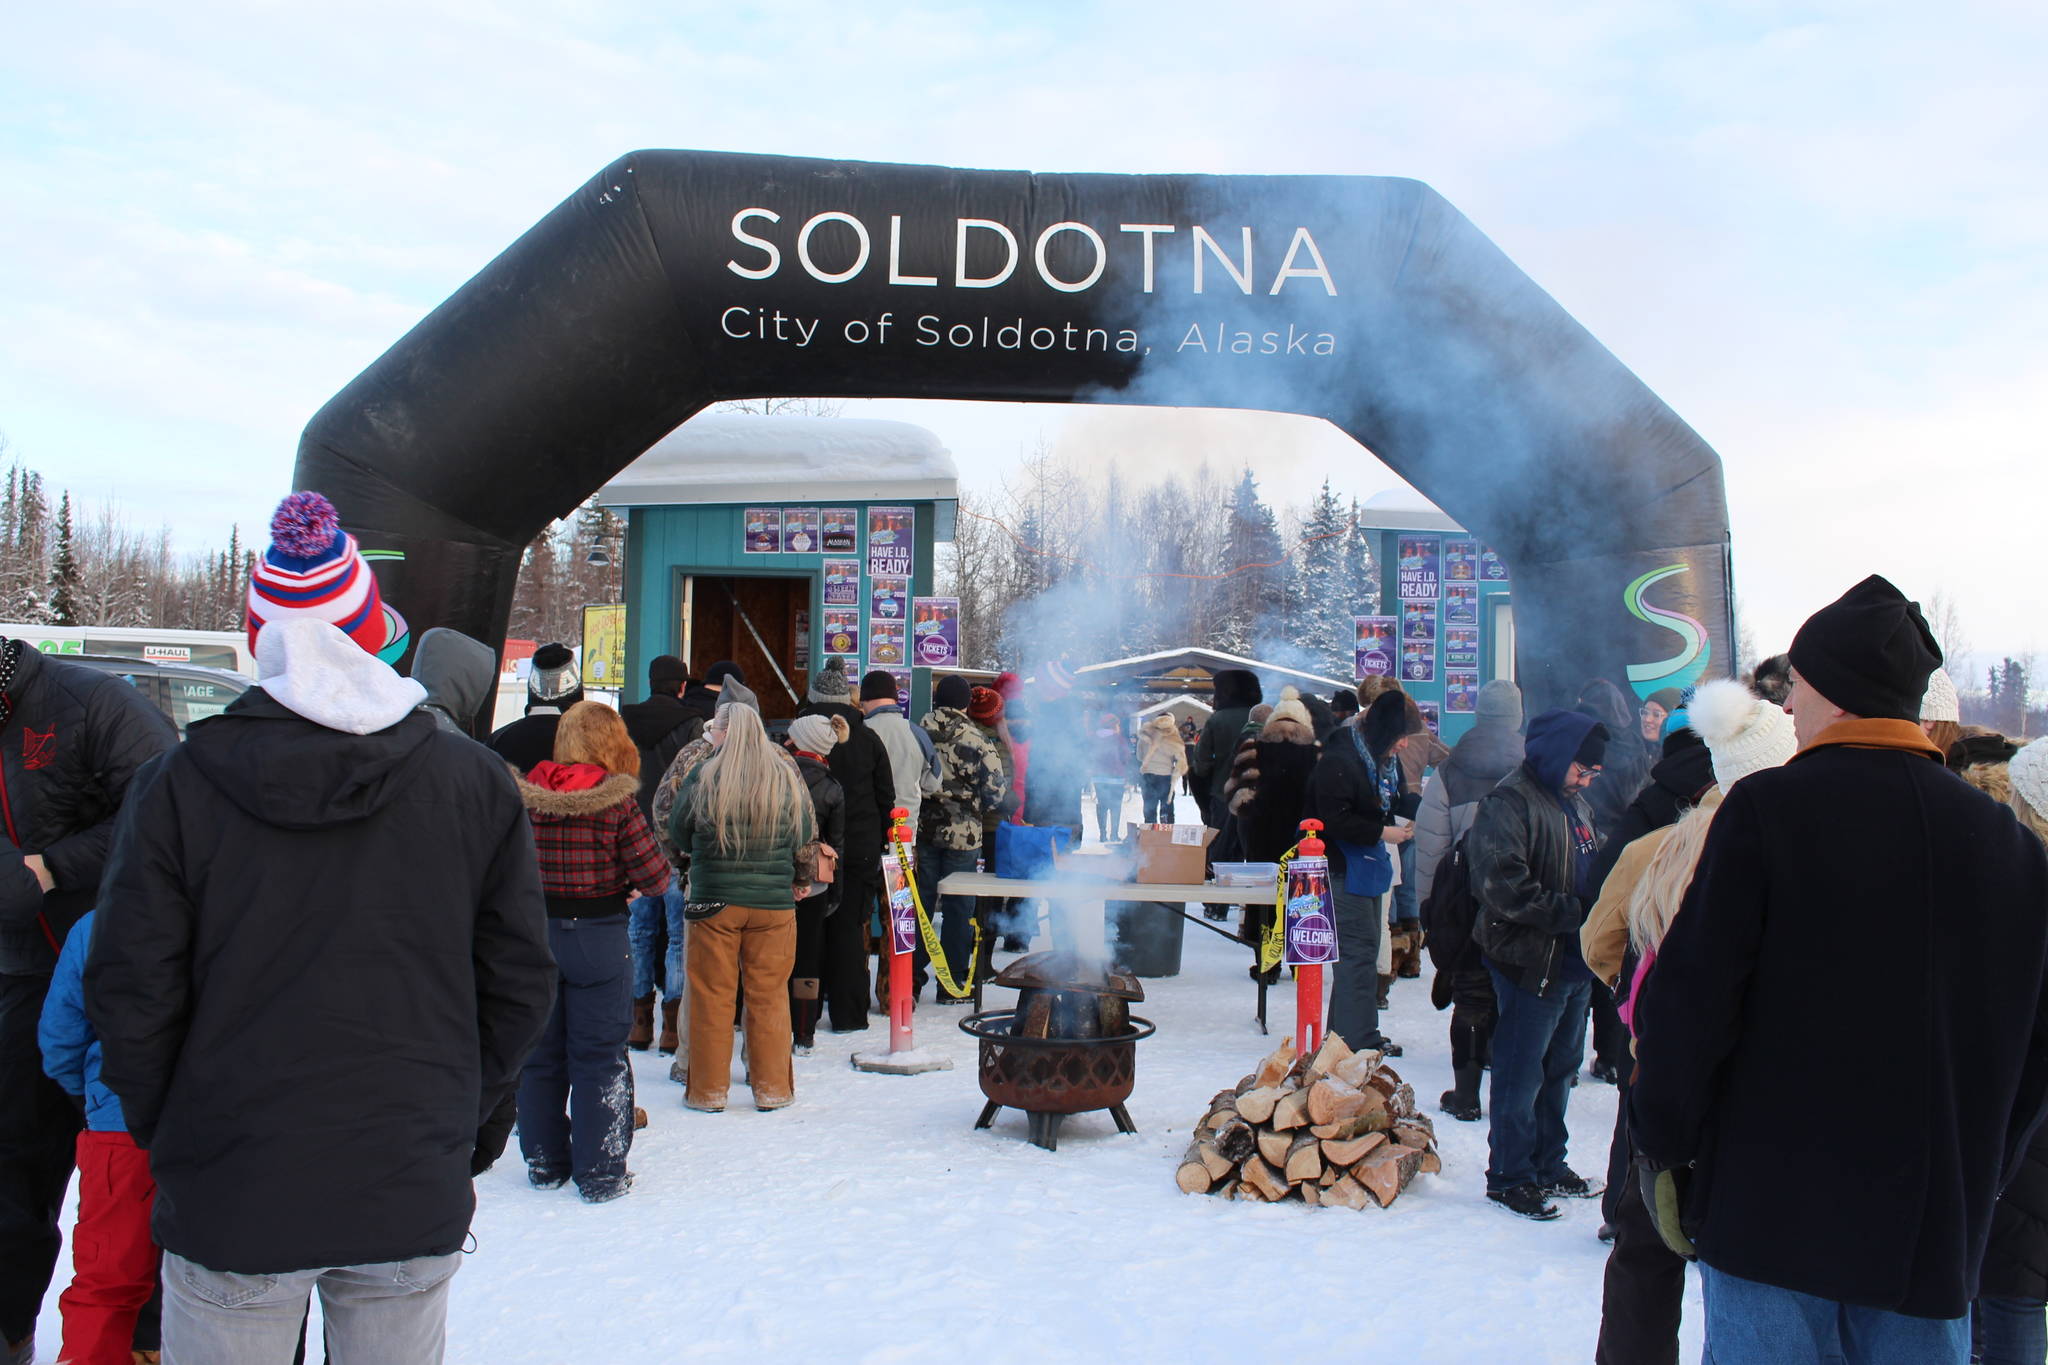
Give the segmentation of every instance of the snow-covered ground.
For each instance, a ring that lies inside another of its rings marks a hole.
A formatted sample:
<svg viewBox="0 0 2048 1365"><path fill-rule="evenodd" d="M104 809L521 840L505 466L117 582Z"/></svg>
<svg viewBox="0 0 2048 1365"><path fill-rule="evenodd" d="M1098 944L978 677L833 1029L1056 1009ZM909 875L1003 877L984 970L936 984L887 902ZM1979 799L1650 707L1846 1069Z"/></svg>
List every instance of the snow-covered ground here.
<svg viewBox="0 0 2048 1365"><path fill-rule="evenodd" d="M1134 1136L1118 1135L1106 1113L1069 1118L1055 1154L1027 1144L1023 1115L1006 1110L991 1130L976 1131L975 1043L956 1028L964 1009L924 1007L917 1015L917 1043L954 1058L954 1070L900 1078L852 1071L853 1050L887 1046L883 1019L863 1035L821 1035L816 1055L796 1060L796 1105L764 1115L737 1083L725 1114L687 1112L664 1057L633 1054L640 1100L653 1117L631 1153L637 1184L625 1199L593 1208L567 1190L530 1190L515 1149L479 1182L474 1251L453 1283L449 1360L487 1365L690 1360L704 1362L1175 1362L1356 1359L1449 1362L1582 1362L1592 1359L1604 1259L1597 1201L1567 1202L1565 1218L1545 1225L1520 1221L1483 1199L1487 1128L1436 1115L1445 1172L1418 1180L1390 1211L1262 1206L1181 1194L1173 1175L1193 1121L1293 1027L1292 984L1271 991L1271 1037L1257 1033L1248 950L1189 924L1181 975L1144 982L1157 1036L1139 1045ZM1430 1008L1426 979L1397 982L1385 1030L1407 1050L1396 1064L1429 1112L1449 1082L1447 1016ZM1573 1165L1588 1174L1604 1171L1616 1092L1583 1076L1570 1108ZM1697 1289L1688 1295L1684 1358L1698 1357ZM55 1285L43 1319L53 1352L58 1333Z"/></svg>

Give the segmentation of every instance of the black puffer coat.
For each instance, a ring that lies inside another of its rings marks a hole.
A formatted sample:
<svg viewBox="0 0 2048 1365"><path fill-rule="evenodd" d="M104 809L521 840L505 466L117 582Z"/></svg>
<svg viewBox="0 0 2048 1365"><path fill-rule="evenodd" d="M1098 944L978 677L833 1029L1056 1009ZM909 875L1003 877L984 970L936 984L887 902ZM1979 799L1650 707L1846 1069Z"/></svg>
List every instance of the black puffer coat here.
<svg viewBox="0 0 2048 1365"><path fill-rule="evenodd" d="M843 854L846 836L846 804L842 790L827 766L808 754L799 753L793 757L812 800L818 840ZM802 902L800 908L821 906L828 912L837 906L842 879L835 879L828 891Z"/></svg>
<svg viewBox="0 0 2048 1365"><path fill-rule="evenodd" d="M461 1248L474 1209L471 1164L487 1117L511 1088L551 1009L557 971L546 944L542 891L530 823L508 772L495 756L416 710L385 730L357 737L304 720L258 688L189 730L187 741L141 774L119 821L85 974L88 1013L102 1043L102 1079L120 1098L130 1131L149 1151L158 1191L153 1227L159 1245L215 1270L262 1274L443 1255Z"/></svg>
<svg viewBox="0 0 2048 1365"><path fill-rule="evenodd" d="M701 735L705 721L696 708L686 707L678 697L654 692L644 701L621 707L619 713L639 753L641 766L637 799L643 814L651 819L653 793L677 753Z"/></svg>
<svg viewBox="0 0 2048 1365"><path fill-rule="evenodd" d="M0 851L0 973L48 976L54 969L58 951L71 926L95 905L117 813L139 767L178 743L175 728L137 689L114 675L48 658L24 642L18 646L11 681L5 686L14 708L0 732L0 823L11 846ZM21 856L40 853L55 884L46 896Z"/></svg>

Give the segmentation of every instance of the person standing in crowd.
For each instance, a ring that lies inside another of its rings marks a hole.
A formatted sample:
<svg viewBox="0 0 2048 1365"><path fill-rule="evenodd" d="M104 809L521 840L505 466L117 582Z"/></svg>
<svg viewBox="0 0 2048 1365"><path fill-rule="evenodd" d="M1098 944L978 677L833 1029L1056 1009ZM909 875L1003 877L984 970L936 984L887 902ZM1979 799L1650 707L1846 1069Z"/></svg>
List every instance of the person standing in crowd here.
<svg viewBox="0 0 2048 1365"><path fill-rule="evenodd" d="M983 814L983 864L994 871L998 828L1014 816L1022 809L1022 791L1018 782L1018 760L1008 716L1008 702L995 688L975 686L971 691L967 714L986 743L995 751L1003 771L1003 800ZM985 928L977 973L988 973L999 934L1006 945L1023 935L1016 910L1017 900L1004 897L976 897L976 919Z"/></svg>
<svg viewBox="0 0 2048 1365"><path fill-rule="evenodd" d="M1633 985L1647 971L1694 875L1709 826L1725 794L1741 778L1788 762L1797 747L1791 717L1738 681L1719 679L1701 684L1687 713L1689 729L1671 733L1666 749L1685 735L1694 741L1676 756L1705 755L1705 779L1666 821L1663 802L1644 816L1658 821L1617 851L1611 841L1601 860L1612 864L1579 938L1584 958L1596 978L1617 989L1623 1021L1632 1017ZM1676 1365L1685 1261L1662 1242L1642 1195L1626 1123L1628 1081L1624 1076L1609 1167L1610 1186L1602 1209L1613 1240L1605 1272L1597 1365ZM1630 809L1644 813L1644 800L1672 777L1666 772Z"/></svg>
<svg viewBox="0 0 2048 1365"><path fill-rule="evenodd" d="M1447 857L1469 831L1483 797L1523 763L1522 694L1514 682L1497 678L1482 686L1475 701L1475 722L1425 785L1416 826L1418 896L1426 916L1435 880ZM1442 1110L1459 1121L1475 1121L1482 1116L1480 1085L1489 1059L1498 1009L1491 977L1466 923L1443 928L1425 923L1439 967L1432 985L1432 1000L1438 1009L1451 1008L1450 1039L1454 1086L1439 1099Z"/></svg>
<svg viewBox="0 0 2048 1365"><path fill-rule="evenodd" d="M1615 684L1597 677L1587 682L1579 693L1578 708L1602 724L1610 734L1601 780L1587 790L1586 799L1593 813L1595 830L1604 839L1608 832L1619 827L1623 814L1649 778L1651 748L1643 741L1641 716Z"/></svg>
<svg viewBox="0 0 2048 1365"><path fill-rule="evenodd" d="M662 897L635 897L629 908L629 939L632 951L632 1018L626 1046L643 1052L653 1044L656 997L659 990L664 1033L671 1036L683 986L684 900L681 878L675 877ZM640 756L638 806L651 823L653 794L678 752L702 734L703 720L694 708L684 707L680 694L687 681L686 667L677 656L661 655L650 662L648 699L621 707L619 713Z"/></svg>
<svg viewBox="0 0 2048 1365"><path fill-rule="evenodd" d="M1213 675L1212 713L1204 726L1190 763L1197 799L1206 826L1221 830L1228 824L1226 805L1222 794L1229 777L1230 766L1253 708L1264 700L1256 674L1244 669L1221 669Z"/></svg>
<svg viewBox="0 0 2048 1365"><path fill-rule="evenodd" d="M1179 730L1185 754L1186 768L1182 775L1184 793L1194 798L1197 794L1197 780L1193 771L1193 763L1199 743L1201 731L1191 718L1182 720Z"/></svg>
<svg viewBox="0 0 2048 1365"><path fill-rule="evenodd" d="M518 772L528 772L539 763L550 760L557 727L564 712L584 699L575 656L568 646L558 643L540 645L531 658L527 682L527 699L524 716L492 733L486 743Z"/></svg>
<svg viewBox="0 0 2048 1365"><path fill-rule="evenodd" d="M1468 840L1471 885L1479 910L1473 934L1493 978L1499 1013L1493 1042L1487 1197L1522 1217L1545 1221L1560 1216L1551 1199L1595 1197L1603 1187L1576 1174L1567 1164L1566 1110L1574 1077L1582 1059L1591 979L1578 950L1598 847L1585 791L1599 779L1609 738L1606 726L1583 712L1551 710L1530 722L1523 763L1481 800Z"/></svg>
<svg viewBox="0 0 2048 1365"><path fill-rule="evenodd" d="M1171 713L1161 712L1148 719L1139 735L1139 764L1143 824L1173 824L1175 782L1188 771L1185 747Z"/></svg>
<svg viewBox="0 0 2048 1365"><path fill-rule="evenodd" d="M923 800L938 791L941 771L938 755L929 735L921 728L910 723L899 704L895 677L884 670L872 670L862 678L860 695L868 726L881 741L889 757L895 805L907 811L907 822L913 832L920 827Z"/></svg>
<svg viewBox="0 0 2048 1365"><path fill-rule="evenodd" d="M1381 903L1393 880L1393 849L1413 837L1414 826L1393 824L1396 817L1412 818L1419 803L1407 790L1398 757L1408 739L1405 699L1396 691L1381 696L1325 745L1310 778L1305 815L1321 820L1329 859L1339 956L1333 977L1327 1027L1357 1050L1375 1049L1397 1056L1401 1051L1382 1034L1379 1025L1377 966L1385 916Z"/></svg>
<svg viewBox="0 0 2048 1365"><path fill-rule="evenodd" d="M518 785L531 820L546 899L548 943L558 967L555 1002L545 1030L523 1067L518 1096L519 1136L531 1183L538 1189L556 1189L573 1178L584 1201L598 1204L624 1195L633 1181L625 1165L634 1125L632 1076L625 1052L632 1011L628 938L629 901L661 901L673 880L638 803L640 754L619 714L598 702L581 702L564 714L557 729L553 759L538 764Z"/></svg>
<svg viewBox="0 0 2048 1365"><path fill-rule="evenodd" d="M1788 765L1738 782L1716 812L1694 879L1632 1006L1640 1066L1630 1096L1633 1141L1652 1171L1666 1241L1690 1240L1702 1265L1707 1354L1721 1360L1965 1361L1967 1316L1996 1200L2048 1101L2048 1004L2041 988L2048 966L2048 855L2010 812L1950 774L1915 719L1940 651L1917 606L1875 574L1808 619L1793 640L1790 712L1801 749Z"/></svg>
<svg viewBox="0 0 2048 1365"><path fill-rule="evenodd" d="M33 1358L35 1322L60 1250L59 1218L80 1128L79 1110L43 1070L37 1031L52 973L72 926L94 906L116 819L139 768L178 743L169 720L140 692L115 676L47 657L19 639L0 639L0 796L4 796L10 847L0 855L0 1345L9 1360Z"/></svg>
<svg viewBox="0 0 2048 1365"><path fill-rule="evenodd" d="M755 709L727 703L714 714L714 754L689 772L676 799L670 834L672 844L688 859L690 927L687 940L689 1029L686 1107L722 1113L728 1095L735 1007L744 998L749 1083L757 1110L785 1108L794 1099L789 982L795 960L795 897L815 880L818 832L811 799L796 766L770 739Z"/></svg>
<svg viewBox="0 0 2048 1365"><path fill-rule="evenodd" d="M1419 881L1416 846L1412 838L1394 849L1400 866L1389 900L1388 930L1391 936L1391 972L1378 983L1383 1010L1394 977L1413 978L1420 977L1423 937L1420 915ZM1402 693L1409 734L1399 753L1407 791L1420 796L1427 772L1441 765L1451 750L1430 730L1414 698L1399 687L1397 679L1384 680Z"/></svg>
<svg viewBox="0 0 2048 1365"><path fill-rule="evenodd" d="M822 976L827 922L839 907L837 869L845 839L846 802L844 792L830 773L829 757L851 732L843 721L819 715L799 717L789 727L787 743L810 797L818 835L819 857L817 879L800 891L795 910L796 938L789 988L794 1052L806 1056L812 1052L816 1025L822 1010ZM824 874L829 865L833 873L829 881Z"/></svg>
<svg viewBox="0 0 2048 1365"><path fill-rule="evenodd" d="M166 1359L228 1364L289 1360L317 1286L332 1358L438 1361L442 1354L447 1296L475 1206L471 1180L484 1123L510 1088L549 1014L556 970L546 944L542 892L529 821L503 763L415 710L425 695L312 606L267 613L254 643L260 682L149 770L122 809L84 975L87 1014L102 1043L101 1077L149 1158L159 1193L152 1226L163 1252L163 1334ZM267 560L369 578L370 572L324 499L298 494L281 509Z"/></svg>
<svg viewBox="0 0 2048 1365"><path fill-rule="evenodd" d="M149 1157L129 1132L118 1100L100 1080L100 1046L85 1012L83 973L95 913L89 911L67 937L42 1013L39 1033L45 1072L84 1107L86 1126L77 1139L79 1202L73 1241L73 1280L59 1297L65 1333L58 1358L70 1365L125 1365L159 1356L160 1322L153 1305L161 1255L149 1231L156 1190L149 1168Z"/></svg>
<svg viewBox="0 0 2048 1365"><path fill-rule="evenodd" d="M1243 741L1233 762L1232 776L1223 789L1228 819L1234 822L1234 842L1247 862L1276 862L1301 838L1299 826L1308 800L1308 784L1320 758L1311 718L1295 688L1288 687L1255 738ZM1244 914L1243 939L1256 947L1270 931L1275 907L1269 904L1247 904Z"/></svg>
<svg viewBox="0 0 2048 1365"><path fill-rule="evenodd" d="M495 688L497 673L496 654L486 645L450 628L436 627L422 633L410 664L410 676L424 687L427 699L421 706L444 729L468 737Z"/></svg>
<svg viewBox="0 0 2048 1365"><path fill-rule="evenodd" d="M1330 706L1340 725L1350 724L1361 709L1358 695L1353 689L1339 688L1334 692L1330 701Z"/></svg>
<svg viewBox="0 0 2048 1365"><path fill-rule="evenodd" d="M955 984L965 985L972 970L975 897L937 894L938 883L952 872L973 872L981 855L988 816L1002 809L1009 793L1000 757L966 714L973 692L965 678L953 675L940 679L933 691L934 708L920 722L940 759L939 789L923 804L916 872L920 897L927 908L936 906L944 962ZM913 998L922 989L928 960L921 941L914 958ZM966 1003L967 997L952 997L942 985L935 985L935 1001L940 1004Z"/></svg>
<svg viewBox="0 0 2048 1365"><path fill-rule="evenodd" d="M1668 687L1651 692L1638 709L1638 724L1642 743L1650 753L1655 754L1662 750L1666 724L1670 716L1679 711L1684 704L1684 695L1681 689Z"/></svg>
<svg viewBox="0 0 2048 1365"><path fill-rule="evenodd" d="M2006 1181L1994 1209L1972 1314L1972 1327L1983 1365L2037 1365L2048 1357L2048 1123L2037 1128L2016 1173ZM2048 845L2048 740L2036 740L2004 761L1969 765L1961 771L1964 780L2011 808L2024 828Z"/></svg>
<svg viewBox="0 0 2048 1365"><path fill-rule="evenodd" d="M746 680L744 672L738 664L728 660L721 660L709 665L701 681L686 683L679 697L680 705L694 716L694 732L688 732L684 742L688 743L700 737L720 706L736 698L735 688L744 692L748 699L754 695L745 689Z"/></svg>
<svg viewBox="0 0 2048 1365"><path fill-rule="evenodd" d="M1944 668L1937 668L1930 677L1918 719L1924 733L1942 753L1945 763L1955 744L1965 736L1960 721L1960 700L1954 682Z"/></svg>
<svg viewBox="0 0 2048 1365"><path fill-rule="evenodd" d="M1107 844L1122 838L1124 796L1127 789L1131 762L1131 746L1124 733L1121 719L1113 713L1104 712L1097 718L1091 749L1092 784L1096 805L1096 822L1099 842Z"/></svg>
<svg viewBox="0 0 2048 1365"><path fill-rule="evenodd" d="M828 766L844 797L844 846L834 845L839 851L836 910L825 918L818 971L830 1032L857 1033L867 1028L869 991L867 937L870 913L881 884L881 856L895 801L893 771L889 753L854 701L840 658L834 657L814 676L799 717L818 716L845 724L846 736L829 750ZM798 953L803 955L801 918Z"/></svg>

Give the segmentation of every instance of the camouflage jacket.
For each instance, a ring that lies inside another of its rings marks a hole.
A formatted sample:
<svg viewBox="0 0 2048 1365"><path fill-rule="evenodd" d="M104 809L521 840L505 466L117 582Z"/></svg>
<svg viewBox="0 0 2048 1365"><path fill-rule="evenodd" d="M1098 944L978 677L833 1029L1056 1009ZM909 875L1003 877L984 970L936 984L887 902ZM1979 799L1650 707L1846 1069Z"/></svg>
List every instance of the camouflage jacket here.
<svg viewBox="0 0 2048 1365"><path fill-rule="evenodd" d="M985 816L1001 808L1008 793L1004 767L996 747L961 710L948 708L931 711L920 723L930 737L940 759L941 779L938 791L924 799L921 809L921 839L934 847L956 850L976 850L982 847Z"/></svg>
<svg viewBox="0 0 2048 1365"><path fill-rule="evenodd" d="M660 780L651 799L651 824L661 852L673 867L686 871L687 856L678 851L671 839L670 830L676 800L688 775L714 751L710 740L701 736L679 750Z"/></svg>

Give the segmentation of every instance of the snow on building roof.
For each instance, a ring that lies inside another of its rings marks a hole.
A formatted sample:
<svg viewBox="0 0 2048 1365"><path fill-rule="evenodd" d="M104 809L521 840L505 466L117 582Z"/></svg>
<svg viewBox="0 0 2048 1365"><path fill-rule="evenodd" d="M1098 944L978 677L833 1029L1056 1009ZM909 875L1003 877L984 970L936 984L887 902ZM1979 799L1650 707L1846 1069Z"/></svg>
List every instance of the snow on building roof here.
<svg viewBox="0 0 2048 1365"><path fill-rule="evenodd" d="M1403 484L1381 490L1360 504L1359 523L1369 528L1403 530L1436 530L1458 532L1465 529L1444 513L1419 492Z"/></svg>
<svg viewBox="0 0 2048 1365"><path fill-rule="evenodd" d="M1073 671L1077 683L1097 683L1109 675L1116 681L1149 683L1152 690L1165 690L1168 684L1186 686L1173 676L1195 671L1210 675L1223 668L1245 669L1272 680L1314 684L1309 690L1332 690L1354 684L1262 661L1198 647L1184 647L1079 667Z"/></svg>
<svg viewBox="0 0 2048 1365"><path fill-rule="evenodd" d="M871 501L948 501L958 498L958 471L951 455L932 431L909 423L872 419L722 414L699 415L663 437L603 487L598 501L610 507L826 500Z"/></svg>

